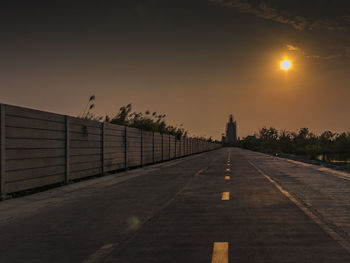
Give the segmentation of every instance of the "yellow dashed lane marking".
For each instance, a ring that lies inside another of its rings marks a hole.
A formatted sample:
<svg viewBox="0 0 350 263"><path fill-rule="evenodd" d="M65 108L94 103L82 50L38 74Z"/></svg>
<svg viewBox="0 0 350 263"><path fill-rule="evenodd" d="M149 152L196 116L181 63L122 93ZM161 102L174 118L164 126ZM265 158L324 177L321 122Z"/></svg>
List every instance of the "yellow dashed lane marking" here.
<svg viewBox="0 0 350 263"><path fill-rule="evenodd" d="M230 176L225 176L225 180L230 180Z"/></svg>
<svg viewBox="0 0 350 263"><path fill-rule="evenodd" d="M223 192L222 195L222 200L230 200L230 193L228 192Z"/></svg>
<svg viewBox="0 0 350 263"><path fill-rule="evenodd" d="M230 171L230 168L227 168L226 171Z"/></svg>
<svg viewBox="0 0 350 263"><path fill-rule="evenodd" d="M113 247L113 244L107 244L103 246L102 245L101 249L108 249Z"/></svg>
<svg viewBox="0 0 350 263"><path fill-rule="evenodd" d="M212 260L211 263L228 263L228 242L214 242L213 252L212 256Z"/></svg>

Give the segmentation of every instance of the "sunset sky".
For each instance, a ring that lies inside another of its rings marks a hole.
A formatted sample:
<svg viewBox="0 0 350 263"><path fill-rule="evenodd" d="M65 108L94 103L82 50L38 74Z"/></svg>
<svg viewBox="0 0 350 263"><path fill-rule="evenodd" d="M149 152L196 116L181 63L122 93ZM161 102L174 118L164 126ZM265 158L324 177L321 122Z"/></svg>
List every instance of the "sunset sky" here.
<svg viewBox="0 0 350 263"><path fill-rule="evenodd" d="M0 11L0 102L75 116L82 112L90 95L96 94L96 106L94 113L101 115L116 113L121 106L132 103L135 111L149 110L167 114L169 124L182 124L194 135L220 137L225 127L229 114L233 114L238 124L238 136L243 137L265 126L273 126L278 129L297 129L305 126L318 133L324 130L341 131L350 131L350 1L308 1L180 0L119 0L113 1L28 1L2 1ZM292 68L287 71L281 70L280 63L285 58L292 60Z"/></svg>

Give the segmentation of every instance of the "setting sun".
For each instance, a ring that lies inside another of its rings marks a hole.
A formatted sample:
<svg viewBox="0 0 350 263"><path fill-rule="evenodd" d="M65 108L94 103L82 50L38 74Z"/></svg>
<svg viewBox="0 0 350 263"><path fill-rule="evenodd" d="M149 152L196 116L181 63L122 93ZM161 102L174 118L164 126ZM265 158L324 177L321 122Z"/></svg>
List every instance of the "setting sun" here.
<svg viewBox="0 0 350 263"><path fill-rule="evenodd" d="M281 67L281 69L285 70L289 70L291 68L292 64L290 60L285 59L285 60L282 61L280 65Z"/></svg>

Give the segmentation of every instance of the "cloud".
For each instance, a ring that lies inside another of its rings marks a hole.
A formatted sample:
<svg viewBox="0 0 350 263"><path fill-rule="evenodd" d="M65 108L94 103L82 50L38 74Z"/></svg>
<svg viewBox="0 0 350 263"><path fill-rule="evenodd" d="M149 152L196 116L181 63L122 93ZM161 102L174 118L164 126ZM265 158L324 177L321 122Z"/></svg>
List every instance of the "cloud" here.
<svg viewBox="0 0 350 263"><path fill-rule="evenodd" d="M217 3L224 7L233 8L242 13L252 14L258 17L269 20L275 21L281 23L290 25L298 30L302 30L306 28L307 23L306 19L300 16L291 16L281 15L277 10L270 7L263 1L258 5L254 6L248 2L243 0L209 0L212 2Z"/></svg>
<svg viewBox="0 0 350 263"><path fill-rule="evenodd" d="M328 30L329 31L346 31L346 27L341 25L337 22L332 22L328 20L317 20L308 24L308 29L311 30L318 27L320 28L324 28Z"/></svg>
<svg viewBox="0 0 350 263"><path fill-rule="evenodd" d="M329 60L333 60L341 56L339 55L341 54L331 54L322 56L322 55L315 54L311 54L302 49L301 48L294 45L288 44L286 44L285 47L288 51L295 52L296 52L300 55L305 57L308 59L314 59ZM350 52L350 49L349 50ZM349 54L350 56L350 53Z"/></svg>
<svg viewBox="0 0 350 263"><path fill-rule="evenodd" d="M298 49L298 48L292 45L288 44L287 43L286 47L288 50L289 51L297 51Z"/></svg>
<svg viewBox="0 0 350 263"><path fill-rule="evenodd" d="M336 4L322 3L315 5L307 4L302 0L298 0L293 4L284 1L254 0L207 0L225 8L231 8L241 13L250 14L260 18L291 26L298 31L310 31L316 29L320 29L323 31L317 31L322 35L317 35L321 41L325 41L325 31L332 35L326 35L331 38L326 43L320 44L309 50L317 50L320 52L306 51L304 49L291 44L284 43L285 48L289 51L309 59L315 59L319 60L332 61L339 58L346 58L350 59L350 36L348 33L350 22L350 15L349 13L350 1L346 0ZM321 10L315 10L316 7Z"/></svg>
<svg viewBox="0 0 350 263"><path fill-rule="evenodd" d="M306 58L311 59L315 59L330 60L334 60L339 57L339 55L335 55L336 54L332 55L325 56L315 55L306 55Z"/></svg>
<svg viewBox="0 0 350 263"><path fill-rule="evenodd" d="M256 16L267 20L271 20L282 24L286 24L291 26L295 29L301 31L306 29L311 30L317 27L326 29L330 31L345 31L346 27L339 24L339 22L330 21L326 19L316 19L318 20L309 19L303 16L289 14L289 12L281 9L278 10L267 5L264 1L254 1L253 5L253 1L245 0L208 0L211 2L216 3L224 7L232 8L237 10L238 12L251 14ZM344 20L350 21L350 16L343 16Z"/></svg>

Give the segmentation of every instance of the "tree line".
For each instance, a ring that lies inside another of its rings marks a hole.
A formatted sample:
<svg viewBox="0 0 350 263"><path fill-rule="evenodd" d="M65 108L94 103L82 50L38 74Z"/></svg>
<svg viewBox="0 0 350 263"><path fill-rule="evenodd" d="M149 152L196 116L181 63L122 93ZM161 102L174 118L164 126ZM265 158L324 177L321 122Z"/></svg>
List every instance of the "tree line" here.
<svg viewBox="0 0 350 263"><path fill-rule="evenodd" d="M272 127L268 128L265 127L260 129L258 133L243 138L239 143L240 147L252 150L275 154L285 154L302 155L314 159L321 155L325 156L336 155L341 157L350 156L350 132L336 133L329 131L325 131L319 135L312 132L307 128L302 128L295 131L278 130Z"/></svg>

